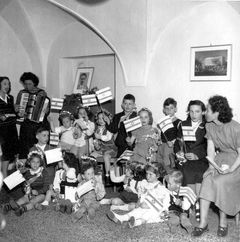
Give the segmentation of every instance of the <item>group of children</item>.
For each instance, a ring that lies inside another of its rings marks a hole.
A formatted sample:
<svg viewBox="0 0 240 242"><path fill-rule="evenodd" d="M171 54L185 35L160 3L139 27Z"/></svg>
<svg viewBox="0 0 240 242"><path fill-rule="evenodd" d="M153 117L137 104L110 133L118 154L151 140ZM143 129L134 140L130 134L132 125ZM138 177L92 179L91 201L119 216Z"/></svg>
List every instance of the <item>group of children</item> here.
<svg viewBox="0 0 240 242"><path fill-rule="evenodd" d="M175 116L177 109L177 102L171 98L166 99L163 105L163 113L171 120L172 126L164 132L159 126L153 127L153 121L152 112L145 107L136 113L135 96L128 94L123 97L122 106L123 111L113 116L105 110L100 110L95 116L95 122L90 121L87 111L83 106L78 109L78 118L74 120L73 115L65 111L61 112L59 118L61 126L55 127L50 117L51 130L61 135L59 145L63 151L63 162L47 165L45 151L53 148L48 144L49 138L49 130L43 127L38 129L36 135L38 142L30 149L26 164L29 168L23 171L23 175L26 180L24 196L16 201L10 200L3 208L5 214L12 208L18 216L34 208L42 210L54 201L56 211L72 214L72 220L77 223L86 213L89 220L94 219L96 211L101 205L110 204L110 210L107 215L109 219L116 223L121 224L127 223L131 228L146 223L155 223L167 221L171 230L180 225L188 231L191 226L189 218L189 209L196 205L203 174L208 167L206 156L205 122L204 118L205 106L200 100L190 101L187 109L188 115L186 121L181 121ZM111 182L118 183L123 183L123 188L118 197L109 199L103 198L106 194L103 181L105 180L105 186ZM138 115L143 126L131 132L125 130L124 121L135 117ZM125 164L125 170L123 176L116 176L114 166L118 165L118 160L123 160ZM185 126L192 127L194 134L194 140L184 140L183 130ZM97 161L99 157L103 157L105 172L105 179L97 171ZM125 150L131 150L131 156L127 160L121 156ZM128 211L123 215L118 215L117 210ZM164 180L161 179L166 175Z"/></svg>

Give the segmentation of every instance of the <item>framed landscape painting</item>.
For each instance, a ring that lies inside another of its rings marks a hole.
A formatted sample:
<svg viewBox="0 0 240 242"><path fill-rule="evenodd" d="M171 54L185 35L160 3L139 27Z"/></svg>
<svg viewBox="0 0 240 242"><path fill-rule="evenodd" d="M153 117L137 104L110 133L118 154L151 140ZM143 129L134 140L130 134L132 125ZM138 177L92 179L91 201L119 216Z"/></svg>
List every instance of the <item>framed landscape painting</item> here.
<svg viewBox="0 0 240 242"><path fill-rule="evenodd" d="M191 77L191 81L231 81L231 57L232 45L219 45L218 46L214 46L192 47L191 50L191 69L190 73Z"/></svg>

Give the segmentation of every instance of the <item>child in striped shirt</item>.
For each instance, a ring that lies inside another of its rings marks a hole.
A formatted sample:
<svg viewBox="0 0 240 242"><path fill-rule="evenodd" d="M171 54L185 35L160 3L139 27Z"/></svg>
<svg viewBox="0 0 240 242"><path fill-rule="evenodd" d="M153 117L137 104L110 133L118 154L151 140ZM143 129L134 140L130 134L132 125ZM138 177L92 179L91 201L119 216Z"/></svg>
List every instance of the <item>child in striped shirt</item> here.
<svg viewBox="0 0 240 242"><path fill-rule="evenodd" d="M137 203L136 208L126 214L122 215L117 214L116 212L110 211L107 215L109 219L118 224L122 224L124 222L128 222L129 227L132 228L139 225L149 223L158 223L164 221L165 212L167 211L170 204L170 198L169 191L158 181L159 175L159 170L156 165L148 164L145 169L146 169L146 176L147 180L142 181L139 191L139 198Z"/></svg>

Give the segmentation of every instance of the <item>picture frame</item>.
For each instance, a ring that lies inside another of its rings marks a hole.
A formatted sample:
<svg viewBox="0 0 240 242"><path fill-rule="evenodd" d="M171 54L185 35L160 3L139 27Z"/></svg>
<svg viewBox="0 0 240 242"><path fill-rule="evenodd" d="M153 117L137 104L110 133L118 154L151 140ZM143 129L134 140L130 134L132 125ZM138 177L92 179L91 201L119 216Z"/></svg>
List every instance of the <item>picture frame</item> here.
<svg viewBox="0 0 240 242"><path fill-rule="evenodd" d="M191 47L191 57L190 78L191 81L231 81L232 51L232 47L231 43L226 45L204 46L195 47Z"/></svg>
<svg viewBox="0 0 240 242"><path fill-rule="evenodd" d="M82 68L77 68L75 77L75 81L73 91L73 93L76 93L85 94L90 88L91 83L93 75L94 69L94 67L84 67Z"/></svg>

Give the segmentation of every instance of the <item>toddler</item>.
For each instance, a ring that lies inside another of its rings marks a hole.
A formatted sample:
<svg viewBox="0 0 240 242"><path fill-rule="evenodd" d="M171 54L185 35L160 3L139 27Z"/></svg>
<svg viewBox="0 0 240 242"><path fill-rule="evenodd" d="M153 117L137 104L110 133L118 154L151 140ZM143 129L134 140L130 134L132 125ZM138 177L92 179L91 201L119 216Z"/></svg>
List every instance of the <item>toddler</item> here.
<svg viewBox="0 0 240 242"><path fill-rule="evenodd" d="M169 210L169 215L168 226L173 234L176 230L177 226L181 225L187 232L190 232L192 226L191 222L189 218L189 213L190 207L194 205L197 197L191 188L182 186L183 179L183 175L181 171L174 170L165 177L165 181L167 182L167 186L169 190L171 193L171 200Z"/></svg>
<svg viewBox="0 0 240 242"><path fill-rule="evenodd" d="M95 216L96 210L100 207L99 200L101 200L105 195L106 194L104 186L102 182L102 177L98 175L95 175L95 172L96 160L92 158L88 157L83 159L82 160L82 165L81 169L82 179L83 179L78 186L78 190L80 190L82 186L86 183L90 181L92 185L92 189L83 194L84 195L77 193L76 196L78 197L78 201L74 208L73 218L73 222L77 222L78 221L87 213L87 217L89 220L93 220Z"/></svg>
<svg viewBox="0 0 240 242"><path fill-rule="evenodd" d="M139 198L138 202L133 210L123 215L120 215L112 211L107 214L108 218L114 222L120 224L127 221L130 228L143 224L148 223L155 223L162 222L166 212L170 204L170 198L169 191L158 181L159 175L158 166L151 164L147 164L145 170L146 168L146 176L147 180L143 180L140 185L138 193L139 193Z"/></svg>
<svg viewBox="0 0 240 242"><path fill-rule="evenodd" d="M15 215L20 216L25 212L34 208L37 203L40 203L44 201L46 192L48 191L50 183L48 174L47 170L43 167L43 156L41 152L35 151L31 151L28 156L27 163L30 167L23 175L26 180L25 187L25 195L15 202L11 199L9 203L4 205L4 211L7 212L12 209L15 210Z"/></svg>

